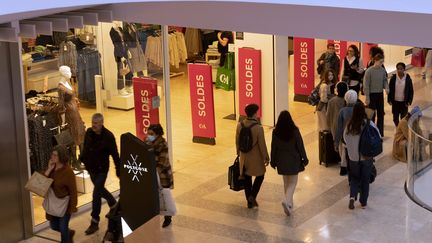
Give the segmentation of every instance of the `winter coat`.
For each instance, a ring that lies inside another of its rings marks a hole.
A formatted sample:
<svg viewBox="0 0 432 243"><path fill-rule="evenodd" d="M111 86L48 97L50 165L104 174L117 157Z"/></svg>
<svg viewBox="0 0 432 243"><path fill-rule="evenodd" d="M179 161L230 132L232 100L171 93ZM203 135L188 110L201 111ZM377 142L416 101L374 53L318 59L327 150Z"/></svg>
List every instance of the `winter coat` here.
<svg viewBox="0 0 432 243"><path fill-rule="evenodd" d="M404 94L405 100L405 104L409 106L412 102L414 94L413 84L409 74L406 74L405 85ZM390 79L389 86L389 93L387 97L389 103L393 103L395 101L396 81L396 75L398 74L394 74Z"/></svg>
<svg viewBox="0 0 432 243"><path fill-rule="evenodd" d="M394 158L398 160L403 162L407 162L407 153L408 133L409 132L408 125L408 120L406 116L404 119L400 120L400 121L396 129L396 132L394 137L392 154Z"/></svg>
<svg viewBox="0 0 432 243"><path fill-rule="evenodd" d="M153 146L155 157L156 162L157 162L156 166L157 170L160 180L161 186L164 188L169 188L173 189L173 174L171 165L169 159L168 146L166 141L162 136L158 136L155 141L150 144Z"/></svg>
<svg viewBox="0 0 432 243"><path fill-rule="evenodd" d="M293 134L288 141L283 140L277 137L273 130L271 149L271 165L273 168L277 168L278 174L283 175L296 175L300 172L304 170L306 165L308 164L308 159L305 150L302 138L299 130L297 128Z"/></svg>
<svg viewBox="0 0 432 243"><path fill-rule="evenodd" d="M253 146L252 150L246 153L239 151L239 136L241 128L242 128L241 123L238 123L236 133L236 144L237 152L240 156L240 173L243 174L243 173L250 176L261 176L265 174L266 170L265 166L265 162L269 161L269 155L267 149L264 135L264 131L263 127L259 124L252 127L251 129L253 140ZM242 121L246 127L258 122L257 120L248 118Z"/></svg>
<svg viewBox="0 0 432 243"><path fill-rule="evenodd" d="M326 115L327 119L327 123L332 135L334 140L335 140L336 134L337 124L340 110L345 106L345 102L344 98L337 96L335 96L329 100L327 107L327 111Z"/></svg>

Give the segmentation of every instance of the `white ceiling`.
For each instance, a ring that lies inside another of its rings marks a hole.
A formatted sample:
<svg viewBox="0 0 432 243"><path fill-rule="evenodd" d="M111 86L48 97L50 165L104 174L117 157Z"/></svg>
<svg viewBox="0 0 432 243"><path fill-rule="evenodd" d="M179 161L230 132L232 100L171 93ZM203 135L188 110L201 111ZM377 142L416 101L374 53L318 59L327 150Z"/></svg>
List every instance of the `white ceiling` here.
<svg viewBox="0 0 432 243"><path fill-rule="evenodd" d="M432 46L432 31L429 31L432 20L432 4L427 4L419 0L404 1L400 0L387 1L365 0L357 1L347 0L290 0L220 1L150 1L124 0L78 0L48 1L16 0L2 4L0 11L0 23L27 18L31 18L101 4L114 3L112 7L114 19L135 22L173 25L204 28L219 29L291 36L358 41L415 46Z"/></svg>

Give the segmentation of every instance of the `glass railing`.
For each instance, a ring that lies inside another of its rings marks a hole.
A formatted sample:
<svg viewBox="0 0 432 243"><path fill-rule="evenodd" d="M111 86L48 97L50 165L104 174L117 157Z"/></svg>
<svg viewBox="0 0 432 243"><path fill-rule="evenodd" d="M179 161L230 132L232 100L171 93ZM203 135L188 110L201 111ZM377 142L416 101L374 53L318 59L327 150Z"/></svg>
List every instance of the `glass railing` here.
<svg viewBox="0 0 432 243"><path fill-rule="evenodd" d="M408 122L408 135L407 152L408 174L407 180L405 186L405 190L410 198L419 205L431 211L432 211L432 106L431 106L423 110L412 115Z"/></svg>

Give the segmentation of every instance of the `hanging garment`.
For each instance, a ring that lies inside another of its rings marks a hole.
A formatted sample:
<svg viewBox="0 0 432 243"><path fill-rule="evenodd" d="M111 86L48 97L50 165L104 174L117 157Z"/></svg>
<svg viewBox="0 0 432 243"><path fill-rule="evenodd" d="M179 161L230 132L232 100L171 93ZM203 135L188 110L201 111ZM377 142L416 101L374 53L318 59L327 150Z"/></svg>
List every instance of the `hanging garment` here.
<svg viewBox="0 0 432 243"><path fill-rule="evenodd" d="M36 171L43 172L47 169L48 163L50 159L51 153L53 146L53 137L56 133L56 130L51 130L51 128L57 127L60 123L56 112L40 115L36 113L29 115L27 120L28 124L29 141L30 159L30 163L32 172Z"/></svg>
<svg viewBox="0 0 432 243"><path fill-rule="evenodd" d="M186 45L185 41L184 34L180 32L175 32L177 43L179 54L179 58L181 63L185 63L188 57L188 54Z"/></svg>
<svg viewBox="0 0 432 243"><path fill-rule="evenodd" d="M76 76L77 70L77 51L76 46L73 42L69 41L65 41L67 42L62 42L59 47L59 66L64 65L70 67L73 76Z"/></svg>
<svg viewBox="0 0 432 243"><path fill-rule="evenodd" d="M186 45L188 52L188 56L191 57L195 56L202 52L202 47L201 34L199 30L200 29L191 28L187 28L185 34L185 39Z"/></svg>
<svg viewBox="0 0 432 243"><path fill-rule="evenodd" d="M95 87L95 75L101 74L101 69L100 56L99 52L95 49L89 48L85 48L82 50L78 51L77 66L78 95L80 99L88 102L93 104L96 102Z"/></svg>

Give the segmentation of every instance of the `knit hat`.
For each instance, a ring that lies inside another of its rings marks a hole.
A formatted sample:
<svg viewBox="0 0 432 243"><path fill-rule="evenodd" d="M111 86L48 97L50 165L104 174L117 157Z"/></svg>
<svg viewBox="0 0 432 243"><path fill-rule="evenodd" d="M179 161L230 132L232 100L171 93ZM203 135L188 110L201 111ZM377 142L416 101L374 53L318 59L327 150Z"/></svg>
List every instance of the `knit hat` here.
<svg viewBox="0 0 432 243"><path fill-rule="evenodd" d="M343 98L348 89L348 85L344 82L339 82L336 84L337 96Z"/></svg>
<svg viewBox="0 0 432 243"><path fill-rule="evenodd" d="M411 115L414 115L415 113L420 112L419 115L420 116L422 116L421 110L419 106L415 106L410 112Z"/></svg>
<svg viewBox="0 0 432 243"><path fill-rule="evenodd" d="M357 93L356 91L352 90L348 90L345 94L344 98L347 104L354 104L356 103L358 98Z"/></svg>

